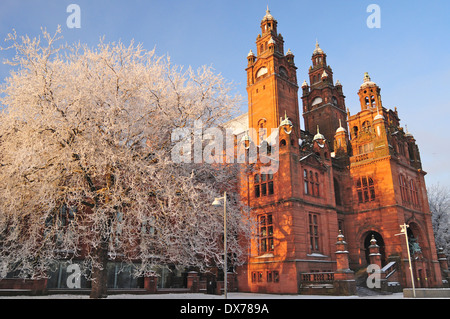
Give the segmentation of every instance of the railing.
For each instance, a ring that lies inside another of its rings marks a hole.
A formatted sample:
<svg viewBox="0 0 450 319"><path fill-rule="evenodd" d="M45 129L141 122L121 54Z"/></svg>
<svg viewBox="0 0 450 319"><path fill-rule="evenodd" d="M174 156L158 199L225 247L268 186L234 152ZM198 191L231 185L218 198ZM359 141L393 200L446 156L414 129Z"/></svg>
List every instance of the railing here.
<svg viewBox="0 0 450 319"><path fill-rule="evenodd" d="M385 274L385 278L387 279L396 272L397 268L396 266L396 262L392 261L382 268L382 272L386 273Z"/></svg>
<svg viewBox="0 0 450 319"><path fill-rule="evenodd" d="M357 155L353 157L351 157L351 163L355 163L369 159L369 154L365 153L366 154Z"/></svg>
<svg viewBox="0 0 450 319"><path fill-rule="evenodd" d="M334 273L332 272L318 272L316 273L301 273L300 276L302 284L307 284L305 285L314 284L333 284L334 280Z"/></svg>

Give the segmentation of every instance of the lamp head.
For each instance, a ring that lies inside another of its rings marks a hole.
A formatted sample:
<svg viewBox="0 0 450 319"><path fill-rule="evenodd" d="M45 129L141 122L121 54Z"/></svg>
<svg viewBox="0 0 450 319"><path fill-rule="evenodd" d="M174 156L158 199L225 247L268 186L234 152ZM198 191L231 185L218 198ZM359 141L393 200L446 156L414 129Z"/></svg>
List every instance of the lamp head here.
<svg viewBox="0 0 450 319"><path fill-rule="evenodd" d="M215 199L212 204L212 206L218 207L222 206L222 204L220 200L221 199L216 198Z"/></svg>

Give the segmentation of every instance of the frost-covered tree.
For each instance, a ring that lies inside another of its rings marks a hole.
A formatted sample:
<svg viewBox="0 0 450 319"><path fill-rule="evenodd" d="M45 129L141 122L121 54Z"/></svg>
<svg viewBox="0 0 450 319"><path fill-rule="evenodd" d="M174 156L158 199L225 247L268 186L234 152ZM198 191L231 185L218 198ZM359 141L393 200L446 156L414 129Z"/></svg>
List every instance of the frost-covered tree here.
<svg viewBox="0 0 450 319"><path fill-rule="evenodd" d="M240 100L233 95L229 84L209 67L202 67L196 71L172 65L170 59L155 56L154 51L145 51L141 45L101 42L94 49L81 44L60 46L60 29L53 36L43 29L42 38L18 37L15 32L8 35L11 50L15 50L15 57L6 62L16 67L1 88L0 147L0 278L14 270L24 277L35 278L46 276L55 260L81 258L83 274L91 276L93 299L106 295L106 261L118 258L124 262L140 261L135 276L151 275L155 265L172 264L197 267L203 269L212 266L223 267L223 217L220 210L211 206L212 200L226 190L230 195L228 210L228 238L229 258L236 263L242 262L245 250L235 234L245 237L251 233L251 222L237 197L236 180L239 169L236 164L210 165L203 163L176 164L171 159L171 132L177 128L192 127L194 121L201 120L205 128L218 126L236 115Z"/></svg>
<svg viewBox="0 0 450 319"><path fill-rule="evenodd" d="M450 256L450 189L446 187L439 184L434 184L427 189L430 209L432 213L432 219L433 229L435 236L435 241L438 248L442 247L447 256Z"/></svg>

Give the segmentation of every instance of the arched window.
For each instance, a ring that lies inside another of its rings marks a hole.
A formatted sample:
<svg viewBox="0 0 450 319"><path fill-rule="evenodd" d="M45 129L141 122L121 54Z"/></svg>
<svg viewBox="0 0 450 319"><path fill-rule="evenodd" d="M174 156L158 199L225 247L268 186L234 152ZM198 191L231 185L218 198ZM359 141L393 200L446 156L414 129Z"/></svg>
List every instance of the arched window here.
<svg viewBox="0 0 450 319"><path fill-rule="evenodd" d="M411 201L414 206L419 206L418 192L414 181L412 179L410 182L410 189L411 197Z"/></svg>
<svg viewBox="0 0 450 319"><path fill-rule="evenodd" d="M311 195L316 197L320 197L320 187L319 176L317 172L315 174L312 170L308 172L305 168L303 176L304 180L304 184L305 194L307 195Z"/></svg>
<svg viewBox="0 0 450 319"><path fill-rule="evenodd" d="M286 140L282 139L280 142L280 146L283 147L287 145L286 142Z"/></svg>
<svg viewBox="0 0 450 319"><path fill-rule="evenodd" d="M358 128L359 127L355 126L353 128L353 137L356 138L358 137Z"/></svg>
<svg viewBox="0 0 450 319"><path fill-rule="evenodd" d="M258 128L259 144L261 145L264 140L265 140L267 136L266 119L260 119L258 122Z"/></svg>
<svg viewBox="0 0 450 319"><path fill-rule="evenodd" d="M402 202L404 203L408 203L410 202L408 190L408 187L405 176L404 176L400 174L399 177L399 181L401 194Z"/></svg>
<svg viewBox="0 0 450 319"><path fill-rule="evenodd" d="M304 178L304 190L305 194L309 195L308 194L310 193L309 190L308 173L306 169L305 168L303 176Z"/></svg>
<svg viewBox="0 0 450 319"><path fill-rule="evenodd" d="M314 195L318 197L320 197L320 192L319 187L320 183L319 185L319 179L317 171L315 174L315 193Z"/></svg>
<svg viewBox="0 0 450 319"><path fill-rule="evenodd" d="M368 121L364 121L362 124L362 130L365 131L370 131L371 125L372 124Z"/></svg>
<svg viewBox="0 0 450 319"><path fill-rule="evenodd" d="M270 145L267 141L263 140L259 148L259 151L261 155L271 155L271 147Z"/></svg>

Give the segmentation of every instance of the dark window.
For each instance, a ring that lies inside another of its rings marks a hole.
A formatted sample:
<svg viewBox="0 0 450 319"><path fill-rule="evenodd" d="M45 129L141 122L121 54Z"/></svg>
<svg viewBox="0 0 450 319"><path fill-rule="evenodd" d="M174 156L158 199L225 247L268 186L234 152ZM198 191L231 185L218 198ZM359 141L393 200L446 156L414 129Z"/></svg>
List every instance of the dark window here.
<svg viewBox="0 0 450 319"><path fill-rule="evenodd" d="M371 201L374 201L376 197L375 193L374 182L372 178L368 177L362 177L356 181L356 185L359 203L363 203Z"/></svg>
<svg viewBox="0 0 450 319"><path fill-rule="evenodd" d="M309 216L309 227L310 247L311 251L319 251L319 216L318 214L310 213Z"/></svg>
<svg viewBox="0 0 450 319"><path fill-rule="evenodd" d="M412 179L410 182L410 184L411 200L413 205L415 206L419 206L418 192L414 182Z"/></svg>
<svg viewBox="0 0 450 319"><path fill-rule="evenodd" d="M260 185L255 185L254 187L255 193L255 197L258 198L261 196L260 191Z"/></svg>
<svg viewBox="0 0 450 319"><path fill-rule="evenodd" d="M277 271L273 271L273 282L278 283L279 281L279 272Z"/></svg>
<svg viewBox="0 0 450 319"><path fill-rule="evenodd" d="M274 193L274 188L273 181L269 181L268 184L268 195L273 195Z"/></svg>
<svg viewBox="0 0 450 319"><path fill-rule="evenodd" d="M305 194L310 195L317 197L320 197L320 189L319 176L317 172L315 173L311 171L304 170L304 175L303 173L304 180L304 184Z"/></svg>
<svg viewBox="0 0 450 319"><path fill-rule="evenodd" d="M304 190L305 194L309 194L309 188L308 175L307 170L304 170L304 176L303 174L304 180Z"/></svg>
<svg viewBox="0 0 450 319"><path fill-rule="evenodd" d="M264 183L262 184L261 185L261 196L266 196L267 194L267 185L268 184Z"/></svg>
<svg viewBox="0 0 450 319"><path fill-rule="evenodd" d="M254 194L256 198L258 198L262 196L273 195L274 193L274 182L273 180L274 176L273 174L270 170L267 174L263 174L259 175L257 173L254 177Z"/></svg>
<svg viewBox="0 0 450 319"><path fill-rule="evenodd" d="M262 254L268 252L270 252L274 250L273 230L273 219L272 214L265 214L259 216L259 253Z"/></svg>

